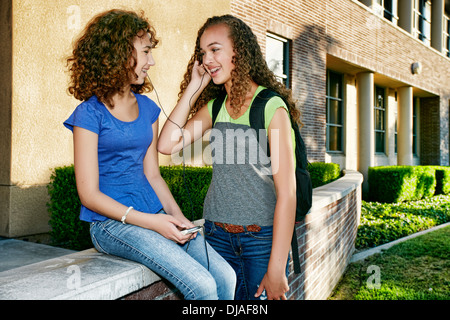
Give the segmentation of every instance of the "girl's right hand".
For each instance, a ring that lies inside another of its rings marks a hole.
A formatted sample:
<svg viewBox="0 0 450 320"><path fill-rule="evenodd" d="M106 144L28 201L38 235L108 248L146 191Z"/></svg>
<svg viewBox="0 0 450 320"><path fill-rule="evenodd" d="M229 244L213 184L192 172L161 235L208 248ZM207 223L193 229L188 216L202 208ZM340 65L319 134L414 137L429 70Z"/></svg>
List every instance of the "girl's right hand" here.
<svg viewBox="0 0 450 320"><path fill-rule="evenodd" d="M173 241L177 243L183 244L190 240L192 235L183 235L180 231L180 229L184 229L188 227L183 223L174 217L168 214L156 214L152 215L153 220L151 229L159 233L166 238Z"/></svg>

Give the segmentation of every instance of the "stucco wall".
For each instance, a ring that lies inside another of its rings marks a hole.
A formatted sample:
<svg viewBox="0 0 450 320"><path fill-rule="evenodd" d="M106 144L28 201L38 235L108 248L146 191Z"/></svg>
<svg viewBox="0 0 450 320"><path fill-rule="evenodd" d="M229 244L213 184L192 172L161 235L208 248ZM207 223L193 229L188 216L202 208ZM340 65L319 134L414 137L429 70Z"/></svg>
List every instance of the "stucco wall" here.
<svg viewBox="0 0 450 320"><path fill-rule="evenodd" d="M204 1L194 0L137 1L133 0L117 1L60 0L56 1L24 0L2 1L2 23L0 31L4 45L0 53L3 57L10 57L9 66L12 72L12 79L8 81L8 73L2 78L13 85L6 86L11 96L10 100L7 94L1 97L2 108L1 123L12 128L6 130L10 137L2 136L1 142L2 150L0 174L0 198L2 202L0 209L0 235L11 236L48 232L46 201L46 188L52 168L73 163L72 135L62 124L80 102L67 94L68 75L65 71L65 59L70 53L72 44L89 20L98 13L115 8L143 10L155 27L161 44L153 53L157 65L150 70L151 78L158 91L163 106L169 112L176 101L180 83L193 49L198 29L209 16L230 12L229 0ZM166 158L161 158L162 165L167 162ZM2 68L8 68L8 62ZM160 122L165 120L163 115ZM155 98L153 92L150 97Z"/></svg>

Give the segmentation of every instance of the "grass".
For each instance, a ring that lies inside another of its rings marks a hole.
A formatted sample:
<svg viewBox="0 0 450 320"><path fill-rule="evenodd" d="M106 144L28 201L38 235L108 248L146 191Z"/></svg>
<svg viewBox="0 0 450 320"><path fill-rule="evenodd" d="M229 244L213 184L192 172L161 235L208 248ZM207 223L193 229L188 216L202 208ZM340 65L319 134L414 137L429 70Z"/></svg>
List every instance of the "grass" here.
<svg viewBox="0 0 450 320"><path fill-rule="evenodd" d="M440 229L409 240L392 247L384 252L372 256L362 261L353 263L349 265L346 272L337 287L329 298L331 300L450 300L450 227L445 227Z"/></svg>

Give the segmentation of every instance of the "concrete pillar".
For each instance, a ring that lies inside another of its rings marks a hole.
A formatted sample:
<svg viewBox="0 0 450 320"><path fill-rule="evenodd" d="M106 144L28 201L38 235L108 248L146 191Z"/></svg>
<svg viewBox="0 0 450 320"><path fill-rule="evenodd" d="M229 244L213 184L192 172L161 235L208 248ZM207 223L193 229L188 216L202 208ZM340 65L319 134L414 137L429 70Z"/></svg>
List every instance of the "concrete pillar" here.
<svg viewBox="0 0 450 320"><path fill-rule="evenodd" d="M415 1L409 0L398 0L398 16L399 18L398 25L406 31L412 34L413 28L413 2Z"/></svg>
<svg viewBox="0 0 450 320"><path fill-rule="evenodd" d="M357 91L358 115L358 171L362 173L364 177L363 188L363 195L367 195L369 190L368 179L368 168L374 165L374 152L375 148L374 135L374 76L372 72L365 72L357 74L357 82L358 86Z"/></svg>
<svg viewBox="0 0 450 320"><path fill-rule="evenodd" d="M445 5L444 0L434 0L432 3L432 9L431 32L431 46L440 52L442 52L443 48L443 39L444 17L444 9Z"/></svg>
<svg viewBox="0 0 450 320"><path fill-rule="evenodd" d="M412 140L413 118L413 91L412 87L408 86L399 88L398 89L398 110L397 133L397 165L413 165Z"/></svg>

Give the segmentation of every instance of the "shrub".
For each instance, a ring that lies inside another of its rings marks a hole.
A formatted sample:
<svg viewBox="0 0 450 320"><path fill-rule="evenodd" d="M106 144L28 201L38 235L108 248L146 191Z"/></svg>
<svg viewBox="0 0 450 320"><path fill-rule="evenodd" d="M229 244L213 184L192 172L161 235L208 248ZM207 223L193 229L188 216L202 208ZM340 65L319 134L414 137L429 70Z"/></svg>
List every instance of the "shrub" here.
<svg viewBox="0 0 450 320"><path fill-rule="evenodd" d="M450 167L438 166L435 167L436 188L435 193L436 194L449 194L450 192Z"/></svg>
<svg viewBox="0 0 450 320"><path fill-rule="evenodd" d="M54 245L75 250L81 250L92 247L89 231L89 224L79 219L79 214L81 205L76 188L74 165L56 168L52 174L48 188L50 199L49 203L47 204L50 216L51 236ZM212 175L212 167L207 167L160 166L161 175L166 182L176 201L187 218L191 220L196 220L201 218L203 214L203 203L211 181ZM314 187L327 183L339 178L339 165L334 164L312 163L308 166L311 173L312 182Z"/></svg>
<svg viewBox="0 0 450 320"><path fill-rule="evenodd" d="M370 195L370 200L374 201L390 203L400 202L410 200L419 200L425 197L430 197L434 195L436 183L435 174L435 169L430 166L385 166L383 167L370 167L368 175Z"/></svg>
<svg viewBox="0 0 450 320"><path fill-rule="evenodd" d="M55 168L53 173L52 173L48 187L48 192L51 199L47 204L50 215L49 223L51 227L50 233L53 245L75 250L82 250L92 247L89 232L89 223L79 220L79 214L81 205L76 188L75 175L73 166Z"/></svg>
<svg viewBox="0 0 450 320"><path fill-rule="evenodd" d="M212 175L212 167L185 167L184 170L182 166L161 166L160 169L161 175L168 185L169 188L183 213L188 219L193 220L201 219L203 212L203 203L211 181Z"/></svg>
<svg viewBox="0 0 450 320"><path fill-rule="evenodd" d="M341 175L340 172L340 168L339 164L330 163L316 162L308 164L308 170L310 174L313 188L315 188L326 184L338 179Z"/></svg>
<svg viewBox="0 0 450 320"><path fill-rule="evenodd" d="M392 241L419 231L425 230L436 225L442 224L450 221L450 196L439 195L417 201L413 201L401 203L386 203L368 202L362 201L360 226L358 228L355 247L361 249L378 246Z"/></svg>

